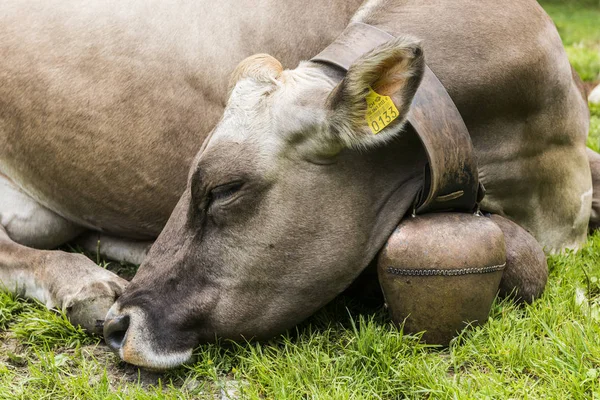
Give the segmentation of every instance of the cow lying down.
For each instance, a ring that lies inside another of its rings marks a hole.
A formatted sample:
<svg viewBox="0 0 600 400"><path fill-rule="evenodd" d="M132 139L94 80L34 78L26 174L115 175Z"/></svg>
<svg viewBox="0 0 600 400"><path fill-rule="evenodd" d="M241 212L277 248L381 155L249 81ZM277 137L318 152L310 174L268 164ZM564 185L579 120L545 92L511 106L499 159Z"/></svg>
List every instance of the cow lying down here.
<svg viewBox="0 0 600 400"><path fill-rule="evenodd" d="M452 99L470 134L478 178L487 192L479 204L480 211L501 215L530 232L547 253L580 246L598 214L592 212L593 180L597 175L600 156L586 149L589 113L553 23L534 0L468 1L367 0L360 8L358 0L286 2L184 1L175 5L155 0L108 1L6 0L0 18L0 281L7 290L44 302L48 307L64 309L73 321L91 330L102 319L107 342L126 362L161 369L188 361L196 344L221 338L267 338L299 323L344 290L373 261L403 217L414 210L428 157L417 132L406 123L427 63ZM307 61L333 42L350 23L370 25L394 37L354 59L346 71L317 61ZM130 284L82 256L51 250L76 238L93 242L100 233L102 250L112 258L144 261ZM375 134L365 118L370 91L390 98L396 108L394 118ZM509 282L525 296L538 294L544 282L522 283L527 273L516 273Z"/></svg>

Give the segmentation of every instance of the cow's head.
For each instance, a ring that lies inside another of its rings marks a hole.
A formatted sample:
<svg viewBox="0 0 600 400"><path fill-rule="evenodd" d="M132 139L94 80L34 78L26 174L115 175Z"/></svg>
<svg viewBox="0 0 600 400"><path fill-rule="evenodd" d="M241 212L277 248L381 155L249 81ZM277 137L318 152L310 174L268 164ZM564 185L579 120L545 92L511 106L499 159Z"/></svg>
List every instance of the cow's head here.
<svg viewBox="0 0 600 400"><path fill-rule="evenodd" d="M416 136L401 129L425 65L419 44L411 38L399 38L377 48L355 62L345 76L314 62L304 62L297 69L284 71L278 61L268 55L257 55L244 60L233 74L229 100L223 116L193 162L184 194L131 284L110 311L104 328L107 341L125 361L142 366L161 368L175 366L189 359L196 344L220 337L236 339L266 338L297 324L344 290L375 256L411 204L418 188L424 157ZM392 97L400 116L376 136L366 124L366 97L370 87L380 94Z"/></svg>

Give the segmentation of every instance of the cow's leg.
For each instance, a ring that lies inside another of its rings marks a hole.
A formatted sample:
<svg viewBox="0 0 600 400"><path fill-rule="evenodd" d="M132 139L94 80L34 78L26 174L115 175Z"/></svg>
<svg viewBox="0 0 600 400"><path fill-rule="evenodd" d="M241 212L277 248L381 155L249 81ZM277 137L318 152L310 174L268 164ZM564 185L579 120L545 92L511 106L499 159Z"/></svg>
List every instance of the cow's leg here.
<svg viewBox="0 0 600 400"><path fill-rule="evenodd" d="M0 174L0 286L18 295L39 300L51 308L57 308L65 311L73 323L78 324L91 331L99 332L95 321L103 319L107 311L115 300L121 293L127 282L111 272L99 267L83 255L50 250L35 249L34 246L45 248L57 246L77 235L82 229L40 205L23 193L5 177Z"/></svg>
<svg viewBox="0 0 600 400"><path fill-rule="evenodd" d="M594 230L600 228L600 155L594 151L588 148L587 151L592 177L592 185L593 189L592 202L592 207L589 224L589 229Z"/></svg>
<svg viewBox="0 0 600 400"><path fill-rule="evenodd" d="M93 253L98 253L103 257L118 261L122 261L138 265L142 263L154 241L138 241L125 239L107 235L97 232L90 232L85 233L76 239L75 243L81 246L87 251Z"/></svg>

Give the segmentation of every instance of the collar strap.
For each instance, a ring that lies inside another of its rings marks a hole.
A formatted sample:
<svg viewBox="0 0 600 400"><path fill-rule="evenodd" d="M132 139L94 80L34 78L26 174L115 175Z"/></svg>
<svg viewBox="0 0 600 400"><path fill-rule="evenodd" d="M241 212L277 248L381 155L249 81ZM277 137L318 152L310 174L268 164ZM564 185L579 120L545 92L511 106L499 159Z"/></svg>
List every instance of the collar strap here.
<svg viewBox="0 0 600 400"><path fill-rule="evenodd" d="M354 22L349 24L345 30L337 37L335 41L310 60L313 61L323 63L335 66L345 71L347 71L354 62L364 54L385 43L394 38L392 35L374 26L358 22Z"/></svg>
<svg viewBox="0 0 600 400"><path fill-rule="evenodd" d="M474 155L473 147L468 130L457 108L442 84L429 67L425 66L424 76L412 102L407 121L420 138L429 159L424 172L423 185L415 201L415 212L420 213L445 210L473 211L482 199L485 192L478 179L477 164ZM354 62L364 54L396 37L371 25L353 21L340 35L336 40L311 60L312 61L336 67L346 72Z"/></svg>

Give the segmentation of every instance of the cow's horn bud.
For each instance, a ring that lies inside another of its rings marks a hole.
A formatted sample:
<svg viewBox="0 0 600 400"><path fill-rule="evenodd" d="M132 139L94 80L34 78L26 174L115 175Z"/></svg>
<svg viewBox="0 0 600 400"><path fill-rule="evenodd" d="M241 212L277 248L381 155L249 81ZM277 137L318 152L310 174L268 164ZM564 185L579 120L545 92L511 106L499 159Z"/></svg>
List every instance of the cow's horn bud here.
<svg viewBox="0 0 600 400"><path fill-rule="evenodd" d="M266 54L256 54L248 57L238 64L231 76L229 84L230 91L239 80L249 77L262 82L271 82L277 79L283 71L283 67L279 61L270 55Z"/></svg>

